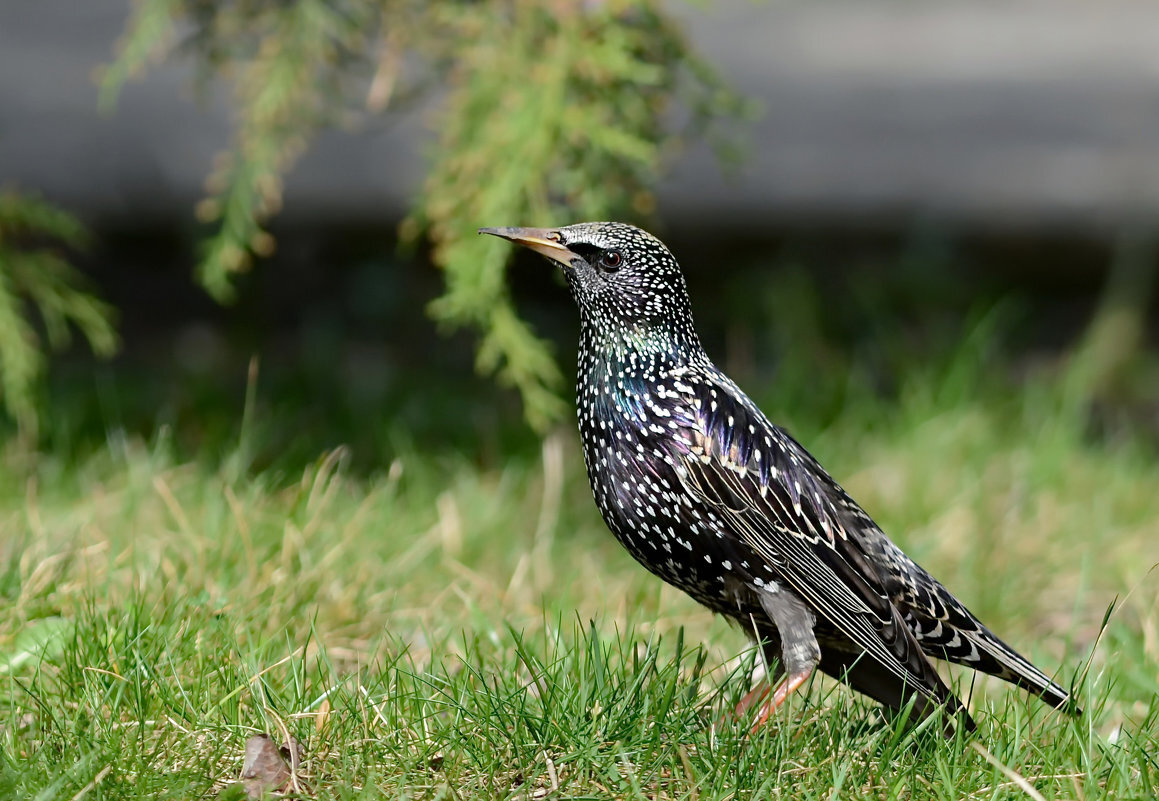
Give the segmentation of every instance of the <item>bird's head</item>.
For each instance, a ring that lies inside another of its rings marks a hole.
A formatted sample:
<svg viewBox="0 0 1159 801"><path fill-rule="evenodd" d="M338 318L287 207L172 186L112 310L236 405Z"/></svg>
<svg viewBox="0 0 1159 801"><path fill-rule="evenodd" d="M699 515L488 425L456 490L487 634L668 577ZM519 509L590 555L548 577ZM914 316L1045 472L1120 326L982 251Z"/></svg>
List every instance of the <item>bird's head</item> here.
<svg viewBox="0 0 1159 801"><path fill-rule="evenodd" d="M661 241L647 232L628 224L613 222L589 222L558 228L483 228L480 232L502 237L540 253L561 266L580 311L583 324L601 339L645 340L661 347L664 340L671 340L669 346L697 345L685 282L676 260Z"/></svg>

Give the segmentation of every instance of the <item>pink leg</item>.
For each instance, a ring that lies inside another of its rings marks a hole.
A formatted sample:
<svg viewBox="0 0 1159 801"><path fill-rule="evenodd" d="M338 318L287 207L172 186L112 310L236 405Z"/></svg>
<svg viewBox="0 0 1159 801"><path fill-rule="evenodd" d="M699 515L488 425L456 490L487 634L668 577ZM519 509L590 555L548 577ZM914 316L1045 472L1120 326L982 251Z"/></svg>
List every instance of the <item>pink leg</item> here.
<svg viewBox="0 0 1159 801"><path fill-rule="evenodd" d="M719 718L716 724L719 727L723 727L735 720L743 718L753 706L765 699L772 689L767 679L762 678L757 685L742 698L735 707L731 716L726 713Z"/></svg>
<svg viewBox="0 0 1159 801"><path fill-rule="evenodd" d="M771 690L771 686L767 680L762 679L759 684L743 697L734 710L734 717L739 718L745 716L749 709L756 704L764 700Z"/></svg>
<svg viewBox="0 0 1159 801"><path fill-rule="evenodd" d="M812 672L812 667L809 670L791 674L783 683L778 686L772 698L762 706L749 732L755 732L765 724L772 715L785 701L791 693L803 685L808 679ZM741 703L748 701L748 695Z"/></svg>

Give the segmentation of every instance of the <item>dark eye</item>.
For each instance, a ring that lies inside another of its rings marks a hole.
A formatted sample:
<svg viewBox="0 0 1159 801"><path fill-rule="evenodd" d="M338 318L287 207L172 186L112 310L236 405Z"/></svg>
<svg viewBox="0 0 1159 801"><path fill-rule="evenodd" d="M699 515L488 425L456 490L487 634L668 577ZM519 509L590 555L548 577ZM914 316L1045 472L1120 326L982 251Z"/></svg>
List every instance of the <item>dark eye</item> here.
<svg viewBox="0 0 1159 801"><path fill-rule="evenodd" d="M601 257L601 267L608 272L614 272L620 268L622 261L622 257L619 251L613 250L606 250Z"/></svg>

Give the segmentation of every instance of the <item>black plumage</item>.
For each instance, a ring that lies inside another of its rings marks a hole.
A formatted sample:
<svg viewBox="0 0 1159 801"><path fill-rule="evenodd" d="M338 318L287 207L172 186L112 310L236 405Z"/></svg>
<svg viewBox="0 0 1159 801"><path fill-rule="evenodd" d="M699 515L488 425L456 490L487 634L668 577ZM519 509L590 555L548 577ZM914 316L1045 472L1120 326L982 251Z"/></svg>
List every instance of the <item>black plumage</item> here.
<svg viewBox="0 0 1159 801"><path fill-rule="evenodd" d="M817 668L896 711L911 707L920 716L941 705L959 714L970 728L974 723L926 657L949 660L1002 678L1037 694L1050 705L1078 713L1069 693L994 635L937 580L906 556L799 443L777 426L707 357L696 334L683 276L673 256L660 241L640 229L620 223L585 223L556 229L500 228L482 230L536 250L561 265L582 317L577 385L579 425L589 480L600 512L615 536L643 566L713 610L732 619L760 641L770 664L787 679L757 715L757 726ZM758 701L755 690L742 706Z"/></svg>

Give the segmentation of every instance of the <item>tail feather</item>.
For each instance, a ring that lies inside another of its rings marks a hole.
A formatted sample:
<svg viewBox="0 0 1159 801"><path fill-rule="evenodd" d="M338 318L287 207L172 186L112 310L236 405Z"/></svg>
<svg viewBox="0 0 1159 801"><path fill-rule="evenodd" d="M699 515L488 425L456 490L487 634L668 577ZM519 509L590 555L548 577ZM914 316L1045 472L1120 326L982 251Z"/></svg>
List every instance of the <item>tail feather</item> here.
<svg viewBox="0 0 1159 801"><path fill-rule="evenodd" d="M1070 693L993 633L959 602L942 589L943 615L937 618L916 614L912 606L906 610L906 620L926 655L966 666L1009 682L1041 698L1045 703L1068 714L1081 716L1082 710Z"/></svg>
<svg viewBox="0 0 1159 801"><path fill-rule="evenodd" d="M1044 702L1057 709L1071 715L1077 716L1083 713L1073 695L986 628L982 626L979 631L968 633L965 638L972 643L979 657L977 662L959 661L961 663L998 677L1040 697Z"/></svg>

